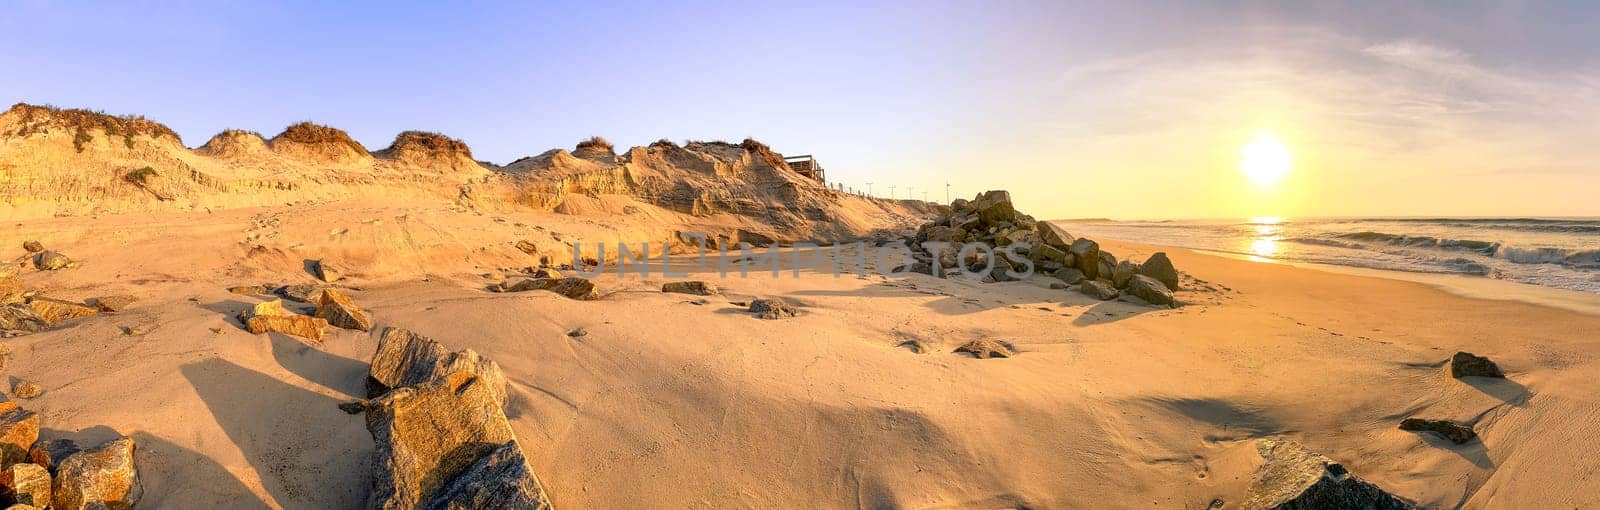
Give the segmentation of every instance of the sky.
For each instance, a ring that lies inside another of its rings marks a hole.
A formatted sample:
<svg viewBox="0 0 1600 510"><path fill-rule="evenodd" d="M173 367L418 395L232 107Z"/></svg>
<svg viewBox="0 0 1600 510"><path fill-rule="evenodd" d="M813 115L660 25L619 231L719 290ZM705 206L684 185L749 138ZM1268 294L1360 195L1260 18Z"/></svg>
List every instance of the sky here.
<svg viewBox="0 0 1600 510"><path fill-rule="evenodd" d="M938 201L998 188L1010 190L1019 208L1040 218L1178 219L1271 216L1600 216L1600 29L1600 4L1589 2L891 2L656 2L624 3L453 2L447 5L398 2L65 2L26 0L1 3L0 101L42 103L146 116L170 125L193 147L227 127L273 134L302 119L342 128L374 151L408 128L436 131L467 141L477 158L502 164L599 134L624 147L658 140L759 138L780 152L815 154L832 180L856 189ZM1286 178L1270 185L1253 182L1240 171L1241 150L1261 133L1271 133L1292 155Z"/></svg>

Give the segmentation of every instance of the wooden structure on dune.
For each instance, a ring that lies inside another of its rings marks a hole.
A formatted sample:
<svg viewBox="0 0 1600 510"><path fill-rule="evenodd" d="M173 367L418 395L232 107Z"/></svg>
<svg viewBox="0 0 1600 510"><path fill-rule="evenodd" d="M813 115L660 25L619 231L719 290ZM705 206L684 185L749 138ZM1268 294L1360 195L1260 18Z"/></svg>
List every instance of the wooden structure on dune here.
<svg viewBox="0 0 1600 510"><path fill-rule="evenodd" d="M820 183L825 183L825 177L824 170L812 155L807 154L805 155L789 156L784 158L784 161L795 171Z"/></svg>

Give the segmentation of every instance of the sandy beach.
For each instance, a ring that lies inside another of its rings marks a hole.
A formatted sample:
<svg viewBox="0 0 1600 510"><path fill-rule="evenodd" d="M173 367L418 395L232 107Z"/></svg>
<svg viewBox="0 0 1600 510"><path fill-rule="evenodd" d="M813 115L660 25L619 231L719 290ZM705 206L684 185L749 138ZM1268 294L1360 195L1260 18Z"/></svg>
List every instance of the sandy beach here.
<svg viewBox="0 0 1600 510"><path fill-rule="evenodd" d="M1359 276L1104 240L1102 246L1135 259L1163 249L1186 275L1181 308L1161 309L1048 288L1049 278L986 284L964 278L792 275L719 278L714 269L676 278L607 275L595 280L602 299L578 302L547 292L487 293L502 268L529 264L527 255L503 246L513 224L583 224L585 218L538 212L482 215L437 208L331 202L293 207L25 220L0 233L7 257L34 238L81 261L75 269L21 274L26 286L65 300L126 292L140 299L124 310L8 341L7 375L40 384L44 394L24 403L43 418L42 438L67 437L90 445L123 434L136 439L147 508L351 508L364 504L374 446L361 420L335 407L359 397L380 329L396 325L434 338L451 349L470 348L500 363L509 379L508 416L552 502L561 507L1200 508L1236 505L1258 463L1254 439L1289 438L1303 443L1398 496L1439 508L1587 507L1600 504L1597 454L1580 440L1598 431L1600 317L1522 302L1468 298L1415 282ZM335 328L321 342L244 331L234 316L262 299L228 293L227 287L262 282L311 283L301 260L334 255L354 262L342 285L379 325L370 333ZM1459 446L1395 426L1412 415L1471 422L1482 441ZM1453 380L1445 360L1461 349L1493 358L1509 378ZM738 304L756 297L778 297L799 305L800 316L777 321L756 320ZM967 340L1005 340L1019 352L1009 359L977 359L950 351ZM659 292L662 282L691 279L715 282L723 294L704 298ZM277 217L264 257L240 242L263 216Z"/></svg>

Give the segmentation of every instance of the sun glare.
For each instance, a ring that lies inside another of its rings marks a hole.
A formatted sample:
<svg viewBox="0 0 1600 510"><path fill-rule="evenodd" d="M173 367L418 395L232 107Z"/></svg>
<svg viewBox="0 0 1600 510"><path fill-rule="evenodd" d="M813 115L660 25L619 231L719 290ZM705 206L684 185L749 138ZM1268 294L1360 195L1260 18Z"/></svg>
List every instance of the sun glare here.
<svg viewBox="0 0 1600 510"><path fill-rule="evenodd" d="M1244 147L1240 164L1241 171L1254 183L1259 186L1269 186L1283 179L1291 168L1291 156L1287 148L1272 133L1258 133L1252 141Z"/></svg>

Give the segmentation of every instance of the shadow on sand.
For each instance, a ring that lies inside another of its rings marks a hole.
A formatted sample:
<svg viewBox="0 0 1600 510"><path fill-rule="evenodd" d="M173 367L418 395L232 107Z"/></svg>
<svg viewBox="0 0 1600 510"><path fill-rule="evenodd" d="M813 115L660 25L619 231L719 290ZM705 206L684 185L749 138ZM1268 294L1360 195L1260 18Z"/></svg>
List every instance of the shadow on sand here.
<svg viewBox="0 0 1600 510"><path fill-rule="evenodd" d="M365 398L365 378L369 370L368 363L333 354L284 334L272 332L267 334L271 343L273 357L284 368L299 376L352 398Z"/></svg>
<svg viewBox="0 0 1600 510"><path fill-rule="evenodd" d="M263 485L278 506L286 508L351 508L361 506L369 490L373 445L361 419L347 415L337 409L338 399L294 386L268 375L225 360L213 358L181 366L180 371L193 386L220 426L259 474ZM339 389L350 392L347 384Z"/></svg>
<svg viewBox="0 0 1600 510"><path fill-rule="evenodd" d="M1517 407L1524 407L1533 394L1527 387L1511 379L1469 376L1458 379L1460 381L1507 404Z"/></svg>
<svg viewBox="0 0 1600 510"><path fill-rule="evenodd" d="M135 440L135 459L144 493L139 506L149 508L225 508L253 509L272 508L222 465L204 455L142 430L128 435ZM41 440L63 438L71 439L81 447L92 448L123 435L106 426L98 426L74 432L42 428L40 435Z"/></svg>

